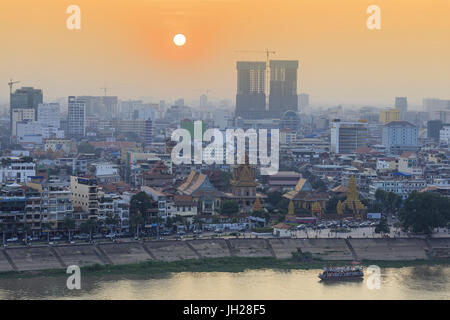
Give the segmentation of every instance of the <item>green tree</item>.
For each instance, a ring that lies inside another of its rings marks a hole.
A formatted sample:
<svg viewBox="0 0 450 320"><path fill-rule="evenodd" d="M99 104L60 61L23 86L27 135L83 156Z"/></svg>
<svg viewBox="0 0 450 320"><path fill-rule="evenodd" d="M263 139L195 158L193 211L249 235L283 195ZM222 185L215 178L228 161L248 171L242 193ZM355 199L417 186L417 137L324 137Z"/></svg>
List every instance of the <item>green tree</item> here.
<svg viewBox="0 0 450 320"><path fill-rule="evenodd" d="M278 203L276 208L283 214L287 214L288 212L288 208L290 201L289 199L283 197Z"/></svg>
<svg viewBox="0 0 450 320"><path fill-rule="evenodd" d="M148 211L152 206L152 202L149 196L144 192L140 192L132 196L130 203L130 223L131 227L136 229L136 234L139 238L139 227L145 223L145 217Z"/></svg>
<svg viewBox="0 0 450 320"><path fill-rule="evenodd" d="M267 193L267 201L270 205L274 207L278 207L279 202L283 199L281 192L277 191L273 191L275 192L271 192Z"/></svg>
<svg viewBox="0 0 450 320"><path fill-rule="evenodd" d="M403 207L400 211L399 216L400 221L405 229L411 230L415 233L422 233L431 234L433 229L437 227L444 227L450 219L450 199L447 198L435 193L413 191L405 201Z"/></svg>
<svg viewBox="0 0 450 320"><path fill-rule="evenodd" d="M26 222L23 226L23 231L25 235L25 244L29 243L28 242L28 235L31 234L31 226L27 223Z"/></svg>
<svg viewBox="0 0 450 320"><path fill-rule="evenodd" d="M46 230L47 236L47 242L50 242L50 238L51 224L48 222L42 222L41 225L41 232L42 234L43 230Z"/></svg>
<svg viewBox="0 0 450 320"><path fill-rule="evenodd" d="M383 205L375 200L375 201L366 198L362 198L360 201L367 207L367 212L376 213L381 213L383 210Z"/></svg>
<svg viewBox="0 0 450 320"><path fill-rule="evenodd" d="M265 224L269 223L271 217L269 213L263 210L258 210L260 211L253 211L251 215L255 217L264 218L265 220Z"/></svg>
<svg viewBox="0 0 450 320"><path fill-rule="evenodd" d="M60 173L60 168L56 167L57 168L49 168L48 171L48 175L51 176L59 175Z"/></svg>
<svg viewBox="0 0 450 320"><path fill-rule="evenodd" d="M223 180L223 190L220 190L224 192L229 192L230 190L231 184L230 186L230 181L232 178L232 174L229 172L220 170L221 178L222 182Z"/></svg>
<svg viewBox="0 0 450 320"><path fill-rule="evenodd" d="M71 240L71 229L72 231L75 227L75 220L70 217L66 216L63 222L64 227L68 233L68 237L69 243Z"/></svg>
<svg viewBox="0 0 450 320"><path fill-rule="evenodd" d="M399 195L395 193L391 192L387 192L380 189L377 189L375 195L376 202L381 205L383 212L392 213L396 212L401 208L402 204L402 197Z"/></svg>
<svg viewBox="0 0 450 320"><path fill-rule="evenodd" d="M226 215L230 216L238 213L239 211L239 207L238 203L234 200L225 200L221 202L220 213Z"/></svg>
<svg viewBox="0 0 450 320"><path fill-rule="evenodd" d="M80 143L80 145L78 147L78 153L91 154L95 153L95 146L92 145L88 143Z"/></svg>
<svg viewBox="0 0 450 320"><path fill-rule="evenodd" d="M390 233L390 229L386 218L382 217L381 219L375 228L375 233L379 233L386 234Z"/></svg>
<svg viewBox="0 0 450 320"><path fill-rule="evenodd" d="M116 215L112 216L111 214L108 214L105 220L105 225L109 228L116 231L118 226L120 222L120 220L118 216Z"/></svg>
<svg viewBox="0 0 450 320"><path fill-rule="evenodd" d="M80 229L82 233L86 233L90 235L90 241L92 241L92 234L97 228L97 224L95 220L90 219L84 222L80 225Z"/></svg>
<svg viewBox="0 0 450 320"><path fill-rule="evenodd" d="M193 223L196 227L197 229L201 229L203 224L202 220L197 216L196 215L193 219Z"/></svg>
<svg viewBox="0 0 450 320"><path fill-rule="evenodd" d="M2 242L3 240L2 244L5 245L6 241L5 242L6 236L7 230L8 230L6 225L4 224L2 224L1 226L2 238Z"/></svg>
<svg viewBox="0 0 450 320"><path fill-rule="evenodd" d="M331 214L336 214L337 212L337 205L340 199L338 198L339 197L333 196L326 202L325 208L325 212Z"/></svg>

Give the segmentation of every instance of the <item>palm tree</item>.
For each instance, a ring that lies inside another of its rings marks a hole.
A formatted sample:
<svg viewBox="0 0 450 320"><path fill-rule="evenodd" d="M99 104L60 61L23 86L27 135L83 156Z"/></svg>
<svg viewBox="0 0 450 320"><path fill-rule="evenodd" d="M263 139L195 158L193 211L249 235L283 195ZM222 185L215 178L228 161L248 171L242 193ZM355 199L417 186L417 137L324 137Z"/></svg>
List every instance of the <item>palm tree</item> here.
<svg viewBox="0 0 450 320"><path fill-rule="evenodd" d="M25 223L23 227L23 230L25 234L25 244L28 244L28 234L31 233L31 228L29 224Z"/></svg>
<svg viewBox="0 0 450 320"><path fill-rule="evenodd" d="M116 233L117 231L117 227L120 221L119 217L116 215L113 216L110 214L109 213L105 220L105 223L109 230L110 226L113 226L112 231L113 229Z"/></svg>
<svg viewBox="0 0 450 320"><path fill-rule="evenodd" d="M3 237L2 242L3 240L2 244L5 245L6 241L5 240L6 238L7 226L4 224L1 225L2 237Z"/></svg>
<svg viewBox="0 0 450 320"><path fill-rule="evenodd" d="M51 224L48 222L42 222L41 225L41 234L43 229L47 230L47 242L50 242L50 234Z"/></svg>
<svg viewBox="0 0 450 320"><path fill-rule="evenodd" d="M152 206L152 201L150 197L144 192L140 192L132 197L130 203L130 223L133 227L136 226L137 233L137 237L139 237L139 229L140 225L145 223L145 219L144 216Z"/></svg>
<svg viewBox="0 0 450 320"><path fill-rule="evenodd" d="M145 223L145 221L144 217L140 214L136 214L130 217L130 223L133 228L135 227L136 228L136 232L135 237L138 237L139 239L140 232L139 234L139 229L141 225Z"/></svg>
<svg viewBox="0 0 450 320"><path fill-rule="evenodd" d="M96 226L95 231L98 232L100 231L101 233L103 228L104 228L105 224L104 220L97 220L96 222Z"/></svg>
<svg viewBox="0 0 450 320"><path fill-rule="evenodd" d="M193 223L197 229L202 229L202 221L198 216L194 216L193 221Z"/></svg>
<svg viewBox="0 0 450 320"><path fill-rule="evenodd" d="M92 235L93 231L95 231L97 227L97 223L94 220L90 219L81 224L80 227L81 231L84 233L89 233L90 237L90 241L92 241Z"/></svg>
<svg viewBox="0 0 450 320"><path fill-rule="evenodd" d="M64 227L65 227L68 233L69 243L71 240L71 229L74 229L75 227L75 220L70 217L66 216L63 222Z"/></svg>

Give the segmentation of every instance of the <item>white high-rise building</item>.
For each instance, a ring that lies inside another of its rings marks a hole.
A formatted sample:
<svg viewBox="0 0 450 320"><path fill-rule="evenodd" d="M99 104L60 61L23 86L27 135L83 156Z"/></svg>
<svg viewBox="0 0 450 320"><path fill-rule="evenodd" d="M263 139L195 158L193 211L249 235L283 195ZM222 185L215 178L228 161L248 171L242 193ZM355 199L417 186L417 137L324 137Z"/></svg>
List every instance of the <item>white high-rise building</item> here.
<svg viewBox="0 0 450 320"><path fill-rule="evenodd" d="M80 100L73 96L70 96L68 100L68 111L67 128L67 132L68 136L76 138L81 138L85 136L86 118L86 106L84 100Z"/></svg>
<svg viewBox="0 0 450 320"><path fill-rule="evenodd" d="M32 142L41 144L43 139L47 139L51 137L58 138L64 138L64 132L60 128L60 105L57 103L40 103L38 106L38 111L37 121L34 121L34 109L14 109L14 113L22 112L22 115L13 115L13 119L17 120L22 119L21 121L16 121L14 126L16 141L20 143L28 143Z"/></svg>
<svg viewBox="0 0 450 320"><path fill-rule="evenodd" d="M38 112L37 121L44 127L52 127L58 129L60 128L60 107L59 103L43 103L38 105Z"/></svg>
<svg viewBox="0 0 450 320"><path fill-rule="evenodd" d="M430 120L435 120L440 119L441 113L439 112L450 110L450 100L438 99L430 98L427 98L423 99L423 110L429 113Z"/></svg>
<svg viewBox="0 0 450 320"><path fill-rule="evenodd" d="M368 127L366 122L341 122L340 119L335 119L331 124L331 139L330 137L331 152L334 153L347 154L354 153L358 147L366 147L368 144Z"/></svg>
<svg viewBox="0 0 450 320"><path fill-rule="evenodd" d="M441 143L444 143L449 144L450 142L450 124L445 124L441 127L443 128L440 130L439 138Z"/></svg>
<svg viewBox="0 0 450 320"><path fill-rule="evenodd" d="M12 110L12 136L15 137L17 136L17 123L20 122L28 120L33 121L34 121L35 117L35 110L31 108L17 108Z"/></svg>
<svg viewBox="0 0 450 320"><path fill-rule="evenodd" d="M386 149L388 153L396 154L400 154L405 151L411 151L415 152L418 147L418 128L414 125L406 121L393 121L384 125L382 133L382 143Z"/></svg>
<svg viewBox="0 0 450 320"><path fill-rule="evenodd" d="M298 108L299 112L305 113L309 107L310 102L309 99L309 94L303 93L301 93L298 97Z"/></svg>

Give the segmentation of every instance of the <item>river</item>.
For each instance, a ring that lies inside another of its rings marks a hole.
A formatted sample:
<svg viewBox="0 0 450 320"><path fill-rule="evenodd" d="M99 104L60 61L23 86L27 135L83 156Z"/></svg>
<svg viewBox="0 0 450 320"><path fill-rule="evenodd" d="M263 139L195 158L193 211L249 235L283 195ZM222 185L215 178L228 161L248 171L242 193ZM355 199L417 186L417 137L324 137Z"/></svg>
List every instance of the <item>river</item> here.
<svg viewBox="0 0 450 320"><path fill-rule="evenodd" d="M86 275L81 275L81 290L69 290L66 286L66 277L58 277L8 278L0 279L0 299L195 299L280 299L284 300L297 299L450 299L450 266L418 266L400 268L382 268L379 289L369 289L369 275L362 282L347 282L321 283L317 277L320 270L293 270L289 271L269 270L252 270L236 273L217 272L197 273L186 272L160 275L104 275L100 276Z"/></svg>

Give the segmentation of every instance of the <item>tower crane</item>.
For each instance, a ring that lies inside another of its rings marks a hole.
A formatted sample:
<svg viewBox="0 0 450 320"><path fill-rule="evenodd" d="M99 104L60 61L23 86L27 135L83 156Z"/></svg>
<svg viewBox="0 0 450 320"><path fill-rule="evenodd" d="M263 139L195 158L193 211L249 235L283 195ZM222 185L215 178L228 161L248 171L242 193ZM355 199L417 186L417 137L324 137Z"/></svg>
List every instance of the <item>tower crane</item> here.
<svg viewBox="0 0 450 320"><path fill-rule="evenodd" d="M99 89L104 91L104 95L106 98L107 94L107 91L112 88L103 87Z"/></svg>
<svg viewBox="0 0 450 320"><path fill-rule="evenodd" d="M12 92L14 84L17 84L21 82L19 81L13 81L13 79L9 79L11 80L8 82L8 84L10 88L10 94L12 94Z"/></svg>

